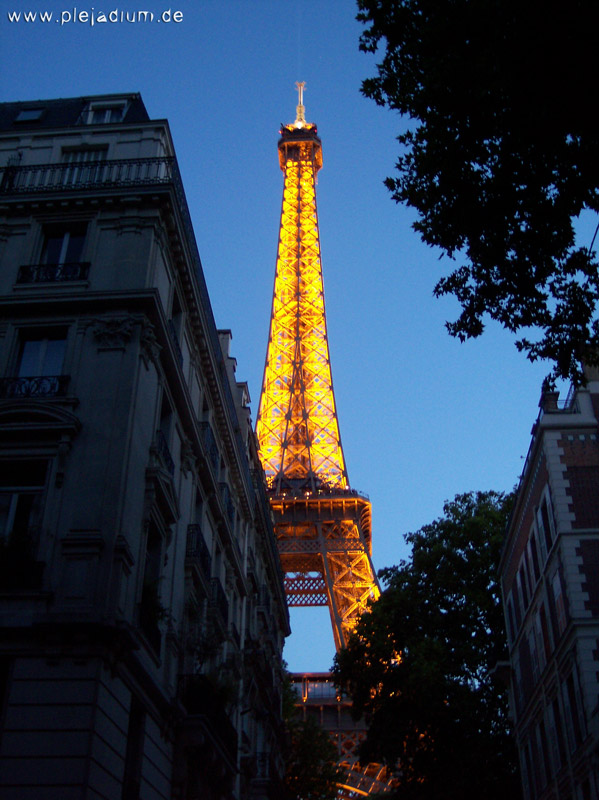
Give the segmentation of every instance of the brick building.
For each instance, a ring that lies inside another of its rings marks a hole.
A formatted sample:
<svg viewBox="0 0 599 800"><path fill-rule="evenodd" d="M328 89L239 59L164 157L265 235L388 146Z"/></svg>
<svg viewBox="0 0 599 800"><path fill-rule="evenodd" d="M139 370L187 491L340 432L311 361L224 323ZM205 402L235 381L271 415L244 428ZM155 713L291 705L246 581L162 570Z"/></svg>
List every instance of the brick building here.
<svg viewBox="0 0 599 800"><path fill-rule="evenodd" d="M251 424L246 385L236 380L229 332L216 330L167 121L150 119L138 94L0 104L0 599L0 794L4 800L168 800L261 800L280 796L282 647L289 625L278 556Z"/></svg>
<svg viewBox="0 0 599 800"><path fill-rule="evenodd" d="M587 370L588 386L572 392L562 405L556 393L544 393L509 527L500 569L509 642L511 674L511 702L526 799L595 800L599 795L599 404L599 371Z"/></svg>

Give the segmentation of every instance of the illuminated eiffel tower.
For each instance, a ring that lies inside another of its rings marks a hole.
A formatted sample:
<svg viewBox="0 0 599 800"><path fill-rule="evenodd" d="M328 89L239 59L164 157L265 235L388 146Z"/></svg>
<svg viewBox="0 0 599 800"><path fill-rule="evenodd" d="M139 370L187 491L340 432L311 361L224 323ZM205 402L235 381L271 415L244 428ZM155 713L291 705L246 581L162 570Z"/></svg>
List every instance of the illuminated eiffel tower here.
<svg viewBox="0 0 599 800"><path fill-rule="evenodd" d="M343 648L369 600L378 598L380 592L371 561L371 505L369 499L350 488L340 437L332 382L327 334L315 187L317 173L322 166L322 148L316 125L306 122L303 101L304 83L298 83L299 101L295 123L282 126L278 149L284 184L278 250L268 346L256 429L261 459L267 479L289 606L329 606L336 649ZM354 775L340 791L341 797L355 797L384 789L380 766L367 778L355 762L356 727L349 725L348 703L344 703L345 723L340 723L340 709L329 715L334 723L324 725L337 739L341 761ZM327 674L303 680L302 699L308 701L309 687L327 683ZM329 690L329 704L340 703Z"/></svg>

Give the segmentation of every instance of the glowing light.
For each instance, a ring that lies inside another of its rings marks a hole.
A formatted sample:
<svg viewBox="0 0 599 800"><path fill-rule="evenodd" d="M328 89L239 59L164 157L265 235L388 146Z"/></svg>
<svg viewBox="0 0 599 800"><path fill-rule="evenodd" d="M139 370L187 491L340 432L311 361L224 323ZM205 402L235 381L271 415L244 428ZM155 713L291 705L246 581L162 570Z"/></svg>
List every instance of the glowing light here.
<svg viewBox="0 0 599 800"><path fill-rule="evenodd" d="M261 461L266 474L289 606L329 605L336 648L343 648L370 600L377 599L380 593L371 563L371 502L350 489L341 443L332 382L327 333L315 186L317 173L322 166L321 144L315 124L306 122L303 103L304 84L300 82L296 121L282 127L278 148L280 166L285 174L270 329L261 396L256 428Z"/></svg>

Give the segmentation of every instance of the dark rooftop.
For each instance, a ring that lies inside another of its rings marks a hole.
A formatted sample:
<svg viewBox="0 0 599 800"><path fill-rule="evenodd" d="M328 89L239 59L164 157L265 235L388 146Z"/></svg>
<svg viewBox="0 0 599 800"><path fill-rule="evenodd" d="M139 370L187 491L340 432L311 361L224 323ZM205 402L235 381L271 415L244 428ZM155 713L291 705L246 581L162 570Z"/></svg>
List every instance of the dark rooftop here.
<svg viewBox="0 0 599 800"><path fill-rule="evenodd" d="M85 97L0 103L0 131L21 131L70 127L83 123L82 113L92 102L95 106L106 107L126 100L127 104L124 118L119 122L136 123L149 121L149 116L140 95L136 94L94 95Z"/></svg>

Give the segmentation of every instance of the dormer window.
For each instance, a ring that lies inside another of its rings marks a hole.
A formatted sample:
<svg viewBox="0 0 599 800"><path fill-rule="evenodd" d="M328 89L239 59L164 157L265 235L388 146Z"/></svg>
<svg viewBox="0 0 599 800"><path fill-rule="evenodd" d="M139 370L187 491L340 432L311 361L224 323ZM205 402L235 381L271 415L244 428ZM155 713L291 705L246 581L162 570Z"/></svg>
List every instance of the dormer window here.
<svg viewBox="0 0 599 800"><path fill-rule="evenodd" d="M117 123L123 121L127 107L127 103L123 101L117 102L100 101L90 103L86 113L85 120L87 124L93 125L100 124Z"/></svg>

